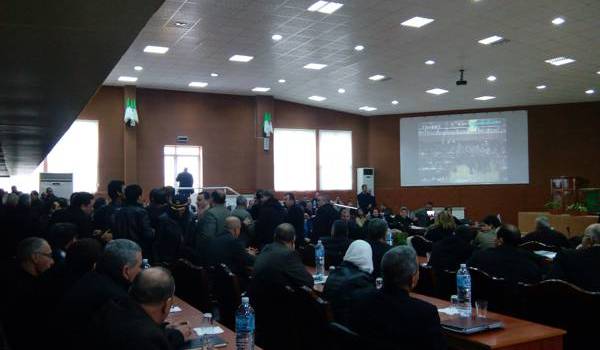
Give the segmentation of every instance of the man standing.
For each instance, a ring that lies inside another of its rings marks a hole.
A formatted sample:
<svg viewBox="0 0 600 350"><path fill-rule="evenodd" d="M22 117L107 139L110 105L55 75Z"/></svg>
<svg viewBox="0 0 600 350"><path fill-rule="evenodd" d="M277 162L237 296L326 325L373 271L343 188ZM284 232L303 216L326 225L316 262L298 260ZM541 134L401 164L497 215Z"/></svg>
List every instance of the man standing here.
<svg viewBox="0 0 600 350"><path fill-rule="evenodd" d="M313 220L313 229L311 237L311 241L316 242L320 237L330 235L332 226L335 221L339 219L339 213L333 206L330 202L328 196L324 194L319 196L318 202L319 206L317 210L315 218Z"/></svg>
<svg viewBox="0 0 600 350"><path fill-rule="evenodd" d="M225 226L225 219L230 216L230 212L225 206L226 197L224 193L220 191L215 191L211 193L212 206L204 215L203 221L202 232L205 236L209 238L213 238L224 230Z"/></svg>
<svg viewBox="0 0 600 350"><path fill-rule="evenodd" d="M361 193L357 195L357 199L359 208L363 209L363 212L367 213L376 207L376 202L375 197L371 194L369 189L368 189L366 184L361 185L362 191Z"/></svg>
<svg viewBox="0 0 600 350"><path fill-rule="evenodd" d="M91 216L93 209L93 195L86 192L76 192L71 195L70 200L69 208L59 210L53 213L50 221L50 225L57 223L70 222L77 226L78 234L78 238L87 238L92 236L92 225Z"/></svg>
<svg viewBox="0 0 600 350"><path fill-rule="evenodd" d="M284 195L284 200L287 211L285 222L290 224L294 227L296 235L296 247L299 247L305 244L304 237L304 210L296 202L294 194L289 192Z"/></svg>
<svg viewBox="0 0 600 350"><path fill-rule="evenodd" d="M113 180L109 182L107 190L110 200L109 204L102 207L94 213L94 228L104 232L112 228L114 221L114 214L121 206L124 199L124 189L125 185L123 181L119 180Z"/></svg>
<svg viewBox="0 0 600 350"><path fill-rule="evenodd" d="M256 225L256 238L258 246L261 247L269 243L273 242L273 235L276 227L284 222L285 216L286 215L285 210L279 201L276 199L271 191L263 191L262 196L262 203L260 207L258 219Z"/></svg>
<svg viewBox="0 0 600 350"><path fill-rule="evenodd" d="M193 187L193 175L188 172L188 168L184 168L183 172L179 173L177 176L175 180L179 184L178 187L181 188L187 188L185 189L181 189L177 192L184 195L188 198L194 191L194 190L190 188Z"/></svg>
<svg viewBox="0 0 600 350"><path fill-rule="evenodd" d="M115 214L113 233L114 238L120 238L129 239L139 244L142 248L144 258L150 259L152 255L152 246L154 239L154 230L151 226L148 213L143 207L141 203L142 189L139 185L133 184L125 187L125 197L126 201L124 206L119 210Z"/></svg>

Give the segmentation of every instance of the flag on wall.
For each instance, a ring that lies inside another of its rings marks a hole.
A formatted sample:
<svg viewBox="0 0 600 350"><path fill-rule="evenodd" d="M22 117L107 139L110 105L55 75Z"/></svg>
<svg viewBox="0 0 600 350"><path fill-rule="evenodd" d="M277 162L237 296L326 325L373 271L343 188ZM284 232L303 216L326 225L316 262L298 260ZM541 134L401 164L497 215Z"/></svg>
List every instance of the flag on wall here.
<svg viewBox="0 0 600 350"><path fill-rule="evenodd" d="M125 122L127 126L133 127L139 123L139 120L136 105L136 100L133 98L128 98L130 97L126 98L125 108L124 121Z"/></svg>
<svg viewBox="0 0 600 350"><path fill-rule="evenodd" d="M265 138L269 138L273 131L272 121L272 117L270 113L264 113L263 120L263 133Z"/></svg>

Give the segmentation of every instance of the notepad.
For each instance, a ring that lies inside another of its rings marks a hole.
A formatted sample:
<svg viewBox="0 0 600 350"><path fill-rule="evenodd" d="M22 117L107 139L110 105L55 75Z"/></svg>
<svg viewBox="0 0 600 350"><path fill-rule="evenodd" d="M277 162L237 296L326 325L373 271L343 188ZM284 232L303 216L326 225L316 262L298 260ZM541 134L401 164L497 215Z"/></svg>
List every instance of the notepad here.
<svg viewBox="0 0 600 350"><path fill-rule="evenodd" d="M459 311L454 307L451 306L449 307L438 309L438 313L439 312L449 315L454 315L459 314Z"/></svg>
<svg viewBox="0 0 600 350"><path fill-rule="evenodd" d="M181 312L182 310L179 306L173 305L170 309L170 313L172 313Z"/></svg>
<svg viewBox="0 0 600 350"><path fill-rule="evenodd" d="M548 251L542 250L537 250L539 251L534 251L534 253L541 256L546 258L550 260L553 260L555 257L557 253L555 252Z"/></svg>
<svg viewBox="0 0 600 350"><path fill-rule="evenodd" d="M199 336L207 335L220 334L224 332L224 331L221 327L217 326L214 326L210 327L201 327L195 328L193 329L195 333Z"/></svg>

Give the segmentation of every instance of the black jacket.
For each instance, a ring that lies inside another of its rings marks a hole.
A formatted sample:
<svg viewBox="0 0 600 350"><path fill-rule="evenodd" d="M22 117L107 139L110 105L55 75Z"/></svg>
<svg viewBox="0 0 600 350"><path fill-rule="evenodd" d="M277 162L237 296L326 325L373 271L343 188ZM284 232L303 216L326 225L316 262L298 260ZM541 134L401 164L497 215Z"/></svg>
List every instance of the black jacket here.
<svg viewBox="0 0 600 350"><path fill-rule="evenodd" d="M369 273L359 270L357 266L350 262L344 261L330 273L326 281L323 292L324 299L331 303L332 309L336 322L346 325L348 324L348 309L352 302L353 295L358 291L365 289L374 289L374 279Z"/></svg>
<svg viewBox="0 0 600 350"><path fill-rule="evenodd" d="M183 344L183 336L178 332L172 332L168 335L173 335L178 334L179 336L169 338L163 325L156 324L141 307L128 297L120 300L112 300L106 303L98 312L92 321L89 330L90 338L88 346L98 350L110 349L117 350L167 350L176 349Z"/></svg>
<svg viewBox="0 0 600 350"><path fill-rule="evenodd" d="M158 228L154 241L153 254L155 262L172 262L180 258L193 259L193 248L197 240L197 227L191 213L187 210L183 217L178 217L177 214L169 210L159 217Z"/></svg>
<svg viewBox="0 0 600 350"><path fill-rule="evenodd" d="M285 209L283 207L275 198L271 198L260 206L258 218L255 227L256 237L257 241L256 244L261 247L272 242L275 229L277 226L284 222L286 215Z"/></svg>
<svg viewBox="0 0 600 350"><path fill-rule="evenodd" d="M122 206L112 201L110 203L100 208L94 212L93 217L93 223L94 229L98 229L104 232L105 231L112 228L114 225L114 215L117 210Z"/></svg>
<svg viewBox="0 0 600 350"><path fill-rule="evenodd" d="M385 243L378 241L374 241L370 240L369 242L371 246L372 250L373 268L374 266L373 275L375 277L381 277L381 261L384 254L392 247Z"/></svg>
<svg viewBox="0 0 600 350"><path fill-rule="evenodd" d="M316 243L316 241L319 237L326 236L331 234L331 228L334 222L340 218L339 212L334 208L332 204L328 203L318 208L316 215L313 220L313 230L311 240Z"/></svg>
<svg viewBox="0 0 600 350"><path fill-rule="evenodd" d="M432 226L427 229L427 230L424 236L427 239L435 243L436 242L446 238L452 236L452 235L454 231L451 229L445 229L440 226Z"/></svg>
<svg viewBox="0 0 600 350"><path fill-rule="evenodd" d="M291 208L288 208L284 222L291 224L294 228L296 233L296 246L300 246L300 245L304 244L304 211L302 207L295 203Z"/></svg>
<svg viewBox="0 0 600 350"><path fill-rule="evenodd" d="M585 290L600 292L600 275L596 267L600 266L600 246L594 246L586 249L572 250L563 250L556 255L547 278L555 278L564 280L574 284Z"/></svg>
<svg viewBox="0 0 600 350"><path fill-rule="evenodd" d="M429 303L413 298L404 290L394 292L383 290L371 290L358 293L350 309L349 318L349 325L351 329L361 335L372 345L371 349L410 350L431 350L446 349L446 343L443 335L437 308Z"/></svg>
<svg viewBox="0 0 600 350"><path fill-rule="evenodd" d="M69 207L68 208L55 211L50 220L49 226L56 223L73 223L77 228L78 238L88 238L92 236L93 228L91 218L79 208Z"/></svg>
<svg viewBox="0 0 600 350"><path fill-rule="evenodd" d="M363 209L363 212L367 213L367 211L376 207L376 201L374 196L369 193L366 194L362 192L361 193L357 195L357 200L359 208ZM370 204L370 209L369 207Z"/></svg>
<svg viewBox="0 0 600 350"><path fill-rule="evenodd" d="M149 205L145 208L148 214L148 215L150 222L151 227L155 229L156 230L158 229L159 217L167 211L167 206L165 205L159 205L151 203L150 205Z"/></svg>
<svg viewBox="0 0 600 350"><path fill-rule="evenodd" d="M534 283L540 281L543 273L542 258L537 256L530 252L523 249L503 245L499 247L476 251L467 262L468 266L477 268L482 270L493 276L503 278L510 282L516 283L517 282Z"/></svg>
<svg viewBox="0 0 600 350"><path fill-rule="evenodd" d="M129 239L139 244L142 248L144 258L151 258L152 248L154 237L154 229L151 227L149 217L147 212L141 205L136 203L137 204L127 204L115 212L114 222L114 226L112 230L114 239Z"/></svg>
<svg viewBox="0 0 600 350"><path fill-rule="evenodd" d="M344 237L339 237L325 236L320 238L325 249L325 260L326 268L330 266L337 266L341 264L347 249L351 242L348 238Z"/></svg>
<svg viewBox="0 0 600 350"><path fill-rule="evenodd" d="M438 242L434 243L429 262L433 269L437 271L449 270L452 271L457 271L461 263L466 263L471 256L474 249L471 244L453 235Z"/></svg>
<svg viewBox="0 0 600 350"><path fill-rule="evenodd" d="M548 245L565 248L569 248L569 242L566 236L559 232L549 228L544 229L537 229L534 231L529 233L522 238L522 243L533 241L541 242L542 243Z"/></svg>
<svg viewBox="0 0 600 350"><path fill-rule="evenodd" d="M244 243L241 240L234 238L232 234L228 231L224 231L210 241L209 248L207 251L207 264L214 266L224 262L236 275L244 277L248 275L248 268L253 265L255 258L246 251Z"/></svg>

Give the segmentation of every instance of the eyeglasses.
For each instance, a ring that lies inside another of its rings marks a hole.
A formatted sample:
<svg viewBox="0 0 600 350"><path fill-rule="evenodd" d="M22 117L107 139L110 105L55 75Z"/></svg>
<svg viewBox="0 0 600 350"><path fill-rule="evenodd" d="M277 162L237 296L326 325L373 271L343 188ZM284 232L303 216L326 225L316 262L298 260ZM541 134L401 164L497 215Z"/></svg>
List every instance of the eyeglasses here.
<svg viewBox="0 0 600 350"><path fill-rule="evenodd" d="M50 259L53 259L53 257L51 253L36 252L36 254L42 255Z"/></svg>

